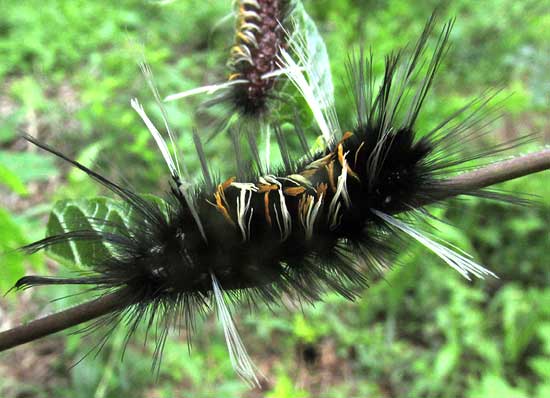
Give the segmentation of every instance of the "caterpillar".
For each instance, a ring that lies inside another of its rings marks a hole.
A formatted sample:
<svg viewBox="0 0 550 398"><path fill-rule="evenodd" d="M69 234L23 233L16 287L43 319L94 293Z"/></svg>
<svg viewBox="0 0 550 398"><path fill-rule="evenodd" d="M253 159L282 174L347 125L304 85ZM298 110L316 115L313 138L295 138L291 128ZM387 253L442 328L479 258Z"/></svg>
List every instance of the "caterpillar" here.
<svg viewBox="0 0 550 398"><path fill-rule="evenodd" d="M276 70L276 61L279 49L285 47L283 23L289 11L289 0L240 0L237 19L236 38L235 43L231 49L228 64L231 71L229 81L243 80L241 84L232 85L231 91L216 101L224 101L229 100L240 114L256 118L267 111L267 102L271 95L270 92L276 82L276 77L269 74Z"/></svg>
<svg viewBox="0 0 550 398"><path fill-rule="evenodd" d="M196 88L167 96L164 101L172 101L198 94L204 93L216 96L202 103L201 109L221 104L228 106L221 119L223 126L231 126L236 123L239 131L245 128L249 130L266 129L270 124L269 118L276 108L275 102L284 103L281 79L285 77L278 64L281 49L286 49L297 26L307 24L314 26L301 4L288 0L237 0L235 4L236 21L234 42L230 50L227 65L229 72L228 81ZM211 135L219 133L224 128L220 128ZM307 41L307 37L301 35L302 40ZM270 135L269 130L263 135Z"/></svg>
<svg viewBox="0 0 550 398"><path fill-rule="evenodd" d="M510 142L464 156L461 149L489 133L486 122L493 115L492 94L484 94L442 121L431 131L418 131L415 124L446 50L453 22L444 25L431 56L426 55L428 40L434 29L435 19L432 15L411 52L399 51L386 56L384 77L377 88L372 71L372 55L361 54L348 62L349 82L355 98L356 120L345 120L346 130L341 130L334 109L325 106L331 99L316 98L308 67L282 48L276 61L308 103L325 143L325 149L312 153L304 147L304 156L296 160L290 154L283 129L276 125L275 134L284 164L271 172L252 174L237 153L240 177L215 180L204 155L200 138L195 134L194 138L203 173L203 183L193 185L177 153L164 110L162 114L170 141L166 142L136 98L130 103L153 136L167 165L171 187L161 202L150 200L104 176L28 135L27 140L69 163L112 192L133 212L128 229L97 220L89 220L96 228L75 230L42 239L22 248L29 253L74 241L101 241L113 248L112 254L96 261L88 273L69 278L29 275L15 282L16 289L45 285L71 284L88 286L104 294L115 290L123 293L119 310L109 316L108 321L127 324L129 337L140 323L160 329L155 352L159 358L169 327L186 327L192 329L194 316L214 306L222 323L231 361L237 374L252 385L260 385L261 376L248 355L228 307L228 301L278 304L283 294L308 302L319 300L326 291L334 291L349 299L357 297L368 284L370 277L388 268L400 236L407 236L421 243L466 278L496 276L467 255L456 252L449 245L432 239L415 226L430 215L423 205L462 194L505 200L516 200L498 192L480 189L460 190L448 182L455 172L471 167L471 160L489 162L493 156L524 141ZM296 125L296 133L305 144L304 130ZM258 170L267 170L258 157L254 156ZM144 67L148 82L152 81L149 70ZM162 109L158 94L153 86L155 98ZM250 141L251 152L259 152Z"/></svg>

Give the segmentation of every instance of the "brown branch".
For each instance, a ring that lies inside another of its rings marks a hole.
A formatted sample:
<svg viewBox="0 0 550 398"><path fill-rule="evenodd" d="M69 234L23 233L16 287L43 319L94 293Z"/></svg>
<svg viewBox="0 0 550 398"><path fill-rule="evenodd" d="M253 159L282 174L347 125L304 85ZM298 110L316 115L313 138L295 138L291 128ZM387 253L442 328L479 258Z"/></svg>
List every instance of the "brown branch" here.
<svg viewBox="0 0 550 398"><path fill-rule="evenodd" d="M530 174L550 169L550 148L522 156L516 157L512 159L498 162L482 168L456 176L448 181L447 185L451 188L466 192L484 188L499 183L521 177Z"/></svg>
<svg viewBox="0 0 550 398"><path fill-rule="evenodd" d="M105 295L95 299L53 314L48 315L30 322L2 332L0 332L0 352L41 338L49 335L97 318L110 313L122 307L127 296L123 289L119 291Z"/></svg>
<svg viewBox="0 0 550 398"><path fill-rule="evenodd" d="M59 312L44 317L0 333L0 352L77 325L103 316L123 307L127 297L126 291L121 290ZM545 170L550 169L550 149L545 149L538 152L495 163L491 165L469 172L464 173L453 178L446 182L453 192L471 192L495 184Z"/></svg>

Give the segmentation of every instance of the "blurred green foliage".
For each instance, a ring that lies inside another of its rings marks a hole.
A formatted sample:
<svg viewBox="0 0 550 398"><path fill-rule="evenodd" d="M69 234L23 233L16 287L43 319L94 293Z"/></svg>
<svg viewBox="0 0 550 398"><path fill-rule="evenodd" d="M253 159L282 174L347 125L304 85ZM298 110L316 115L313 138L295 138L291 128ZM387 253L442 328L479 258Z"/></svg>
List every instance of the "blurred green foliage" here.
<svg viewBox="0 0 550 398"><path fill-rule="evenodd" d="M415 244L399 257L395 269L374 285L355 304L329 294L323 302L297 310L261 308L250 314L238 310L240 330L252 356L271 381L265 395L271 398L333 396L428 397L550 397L550 285L549 254L550 190L547 173L504 184L503 189L540 195L536 206L513 207L476 199L456 201L447 209L436 209L454 225L438 224L439 236L465 249L498 274L500 279L469 283ZM231 22L222 22L230 10L230 0L212 0L208 2L125 0L114 3L106 0L0 0L0 79L0 195L0 289L3 293L25 272L43 272L44 256L25 257L9 250L42 236L46 216L56 200L100 195L99 187L46 154L25 147L15 138L20 130L28 130L65 152L116 177L122 175L145 193L166 190L165 167L151 138L129 106L130 97L139 97L147 109L154 109L137 65L136 43L142 43L162 94L168 94L225 79L224 59L231 41ZM495 140L502 140L536 131L549 132L550 8L548 1L474 0L410 2L402 0L318 0L304 2L323 34L328 47L341 120L352 120L353 109L344 81L346 56L360 45L372 47L377 61L375 73L382 73L383 55L415 39L433 8L439 5L444 15L457 16L451 47L420 121L420 127L429 126L488 88L500 87L510 98L503 103L504 119L495 125ZM0 397L83 397L262 396L248 390L232 371L221 330L212 316L198 326L190 355L185 332L173 334L168 341L158 378L151 371L152 345L141 345L139 337L128 348L121 363L123 332L116 332L103 351L70 368L97 340L77 334L53 338L57 348L46 377L23 370L23 360L0 368ZM192 126L205 127L210 121L197 120L195 111L202 98L194 98L167 106L190 170L200 170L190 145ZM228 175L228 142L221 137L206 145L207 155L220 175ZM39 342L0 355L0 363L11 362L12 355L32 357L37 370L42 353ZM55 288L33 294L51 311L66 306L69 300L46 304L46 300L71 294L71 289ZM34 317L18 304L18 294L2 298L3 314L23 310L22 320Z"/></svg>

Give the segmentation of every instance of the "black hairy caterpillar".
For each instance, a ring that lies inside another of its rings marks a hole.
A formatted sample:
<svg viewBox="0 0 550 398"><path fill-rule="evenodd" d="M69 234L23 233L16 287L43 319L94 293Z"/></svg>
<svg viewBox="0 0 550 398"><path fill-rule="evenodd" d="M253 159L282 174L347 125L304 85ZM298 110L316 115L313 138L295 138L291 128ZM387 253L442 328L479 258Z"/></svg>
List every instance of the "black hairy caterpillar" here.
<svg viewBox="0 0 550 398"><path fill-rule="evenodd" d="M446 184L447 178L473 159L485 158L513 145L507 144L465 157L460 156L461 146L488 133L484 124L490 112L489 96L483 96L440 123L433 131L420 135L415 129L415 122L446 49L452 22L444 27L432 56L426 60L424 53L434 22L432 17L409 57L401 51L387 57L384 79L375 91L369 56L350 62L349 70L357 108L357 121L346 121L349 130L342 133L331 110L319 105L329 101L313 97L306 67L299 64L283 49L278 62L309 103L326 143L324 150L296 161L289 156L283 131L276 127L276 136L284 159L284 168L277 172L213 182L197 136L197 149L203 165L205 186L194 189L159 133L136 100L131 102L153 135L169 167L173 187L162 204L150 201L30 137L29 141L67 161L118 195L135 212L129 232L107 232L101 229L77 230L44 239L24 247L30 253L57 244L78 240L102 240L115 248L115 254L94 264L90 275L64 279L29 275L16 282L16 288L50 284L75 284L90 285L102 291L123 289L126 294L121 310L112 318L129 324L129 335L142 320L149 326L157 322L163 327L158 343L159 355L168 328L181 322L190 327L194 315L214 301L223 324L231 359L237 372L251 383L258 383L255 370L240 339L225 302L224 291L234 300L275 303L283 293L308 301L318 300L326 290L335 291L352 300L367 285L369 273L385 267L391 253L394 233L402 232L421 242L466 277L494 275L470 259L427 237L394 214L405 212L418 217L423 216L422 205L444 197L465 194L506 199L493 191L458 191ZM405 92L414 90L413 100L406 100ZM412 82L420 73L420 83L415 87Z"/></svg>

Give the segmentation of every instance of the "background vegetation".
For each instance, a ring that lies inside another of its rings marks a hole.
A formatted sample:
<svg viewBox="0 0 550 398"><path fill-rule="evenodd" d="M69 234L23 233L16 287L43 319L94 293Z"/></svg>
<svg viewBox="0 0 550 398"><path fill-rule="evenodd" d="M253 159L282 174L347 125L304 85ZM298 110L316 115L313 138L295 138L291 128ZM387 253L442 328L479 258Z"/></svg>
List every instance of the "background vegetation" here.
<svg viewBox="0 0 550 398"><path fill-rule="evenodd" d="M252 357L270 380L265 392L249 391L231 369L221 330L212 315L199 326L189 355L186 334L176 332L169 338L158 379L151 372L152 347L134 339L120 362L123 333L116 333L99 356L91 355L75 366L99 337L61 334L0 354L0 397L142 397L203 396L293 398L327 396L356 397L550 397L550 283L548 226L550 219L548 172L505 184L503 189L540 195L538 206L514 207L477 200L463 200L437 212L453 224L440 226L440 236L472 252L479 261L498 273L501 279L469 283L421 248L413 245L399 259L399 266L365 292L361 300L352 303L329 294L324 302L301 310L265 309L249 314L239 311L239 325ZM224 58L231 41L232 23L221 20L230 10L230 0L213 0L202 3L180 0L162 4L144 0L50 0L0 0L0 253L0 291L4 292L25 272L68 272L42 255L27 257L5 251L42 237L48 213L56 200L98 195L99 188L81 175L16 137L24 130L86 163L100 167L113 176L123 176L143 192L161 192L166 186L164 166L151 138L129 106L129 98L136 95L151 109L146 86L140 75L132 42L143 43L163 95L225 79ZM420 123L430 124L488 88L501 87L510 97L503 106L503 118L495 124L495 141L535 132L550 137L550 2L542 1L491 0L485 1L459 0L442 4L445 14L457 17L451 48ZM372 47L377 58L417 37L437 1L318 0L304 2L327 42L342 120L352 112L343 81L347 54L362 43ZM72 293L56 287L3 296L0 301L0 330L63 307L80 299L50 300ZM190 129L205 122L194 118L200 97L168 106L172 124L182 134L181 143L191 169L198 170L190 145ZM207 145L207 154L222 176L228 174L228 145L223 137Z"/></svg>

